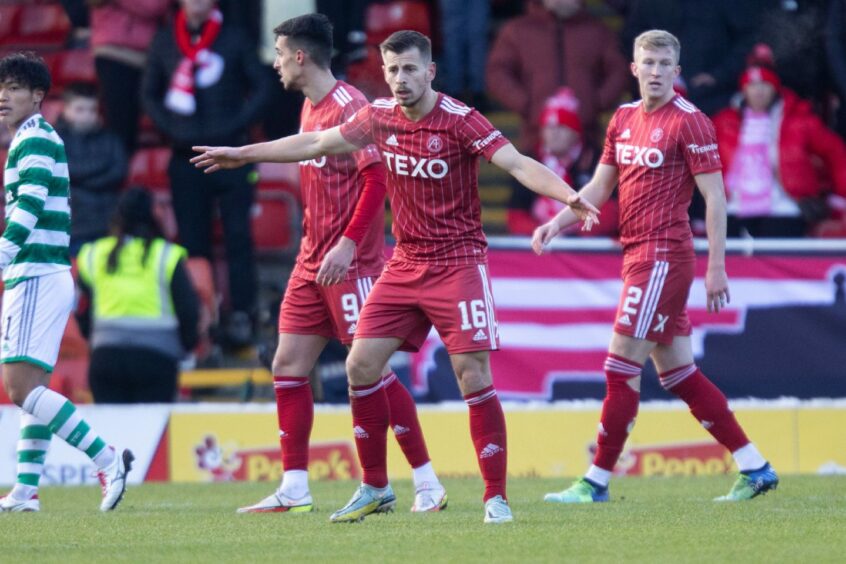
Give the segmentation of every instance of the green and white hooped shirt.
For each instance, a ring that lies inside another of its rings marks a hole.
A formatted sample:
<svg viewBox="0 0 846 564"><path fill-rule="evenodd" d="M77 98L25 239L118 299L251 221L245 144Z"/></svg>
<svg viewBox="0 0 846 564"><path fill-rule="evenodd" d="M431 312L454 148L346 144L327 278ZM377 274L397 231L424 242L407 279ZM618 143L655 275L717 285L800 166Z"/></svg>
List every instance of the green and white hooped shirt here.
<svg viewBox="0 0 846 564"><path fill-rule="evenodd" d="M5 211L6 226L0 239L0 267L3 271L3 279L6 289L11 288L24 280L69 269L70 193L67 158L62 140L51 125L39 114L35 114L20 126L11 143L4 173L6 206Z"/></svg>

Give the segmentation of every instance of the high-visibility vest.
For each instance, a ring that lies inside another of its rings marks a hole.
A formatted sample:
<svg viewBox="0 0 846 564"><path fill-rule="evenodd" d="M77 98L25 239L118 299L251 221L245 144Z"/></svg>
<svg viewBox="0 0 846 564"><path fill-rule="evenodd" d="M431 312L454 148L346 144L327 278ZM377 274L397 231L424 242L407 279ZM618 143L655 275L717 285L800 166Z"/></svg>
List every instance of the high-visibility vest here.
<svg viewBox="0 0 846 564"><path fill-rule="evenodd" d="M77 261L80 279L91 289L93 328L91 342L93 348L100 346L121 346L151 348L177 358L183 355L178 332L178 321L174 312L171 291L171 283L178 261L187 257L187 251L182 247L158 238L151 241L146 261L142 262L144 251L144 239L128 237L119 252L115 272L108 272L107 265L109 255L117 243L116 237L105 237L82 246Z"/></svg>

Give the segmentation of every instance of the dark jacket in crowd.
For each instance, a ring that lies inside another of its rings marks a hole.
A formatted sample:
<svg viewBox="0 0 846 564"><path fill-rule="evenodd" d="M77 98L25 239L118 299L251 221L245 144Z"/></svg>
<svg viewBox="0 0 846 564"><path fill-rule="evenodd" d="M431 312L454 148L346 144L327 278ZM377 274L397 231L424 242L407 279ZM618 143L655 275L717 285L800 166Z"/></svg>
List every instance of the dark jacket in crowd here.
<svg viewBox="0 0 846 564"><path fill-rule="evenodd" d="M596 131L597 114L617 106L630 78L626 61L620 49L618 39L604 23L583 11L565 20L560 20L545 8L533 4L526 15L515 18L503 25L489 54L486 72L487 91L506 108L521 114L522 124L520 140L522 149L534 153L538 145L538 124L540 114L546 101L560 86L570 86L580 103L579 115L588 135L601 140L601 132Z"/></svg>
<svg viewBox="0 0 846 564"><path fill-rule="evenodd" d="M255 50L255 42L251 41L237 28L225 22L210 50L222 58L224 67L219 80L208 87L196 86L196 112L191 115L183 115L173 112L163 104L175 69L183 57L177 46L173 26L169 24L160 29L153 41L148 52L148 64L143 81L142 94L144 108L159 129L171 139L175 151L189 153L191 145L241 145L247 143L247 127L258 119L269 98L270 79L268 71L261 65Z"/></svg>
<svg viewBox="0 0 846 564"><path fill-rule="evenodd" d="M102 128L85 133L76 132L60 119L56 126L57 131L64 141L67 158L72 195L71 202L71 239L78 238L88 240L103 236L108 232L109 222L128 172L128 160L121 139L112 132Z"/></svg>

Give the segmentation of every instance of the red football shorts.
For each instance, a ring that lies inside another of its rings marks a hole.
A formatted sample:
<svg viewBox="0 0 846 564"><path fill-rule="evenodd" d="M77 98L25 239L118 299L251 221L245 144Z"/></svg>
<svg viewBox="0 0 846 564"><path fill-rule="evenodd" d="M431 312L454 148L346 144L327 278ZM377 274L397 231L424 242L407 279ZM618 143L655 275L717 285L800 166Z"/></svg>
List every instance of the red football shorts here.
<svg viewBox="0 0 846 564"><path fill-rule="evenodd" d="M351 345L356 326L363 304L377 277L367 277L349 280L329 286L322 286L315 282L292 276L289 281L280 309L278 327L279 333L286 333L304 335L319 335L330 339L336 338L346 345Z"/></svg>
<svg viewBox="0 0 846 564"><path fill-rule="evenodd" d="M487 265L439 266L393 261L389 261L370 294L361 314L355 338L398 338L404 341L399 349L414 352L419 350L434 325L450 354L499 349L499 335Z"/></svg>
<svg viewBox="0 0 846 564"><path fill-rule="evenodd" d="M656 261L645 261L623 265L623 289L616 316L614 331L621 334L666 345L671 344L675 336L690 336L692 328L685 308L695 273L693 261L676 262Z"/></svg>

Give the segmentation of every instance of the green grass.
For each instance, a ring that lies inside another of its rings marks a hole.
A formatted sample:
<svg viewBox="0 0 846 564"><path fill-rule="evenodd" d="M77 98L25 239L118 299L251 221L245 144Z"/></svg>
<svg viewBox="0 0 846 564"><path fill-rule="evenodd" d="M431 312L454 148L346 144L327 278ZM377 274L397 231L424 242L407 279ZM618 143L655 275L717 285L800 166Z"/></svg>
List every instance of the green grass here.
<svg viewBox="0 0 846 564"><path fill-rule="evenodd" d="M98 513L99 491L94 488L41 488L41 514L0 514L0 562L182 561L205 562L261 561L430 562L545 562L562 561L595 562L843 562L846 558L846 476L787 476L777 491L745 503L715 504L710 499L729 490L731 476L663 479L617 479L612 485L612 503L585 506L563 506L542 503L542 494L568 485L558 480L523 478L510 480L508 491L516 522L503 525L483 525L480 479L444 479L450 498L449 509L439 514L413 515L408 512L414 491L408 480L393 483L400 502L396 514L370 516L361 524L329 524L328 515L346 502L356 486L350 482L313 483L317 512L310 514L235 515L235 507L256 501L271 492L274 485L249 483L188 485L150 484L132 488L120 508L112 514Z"/></svg>

